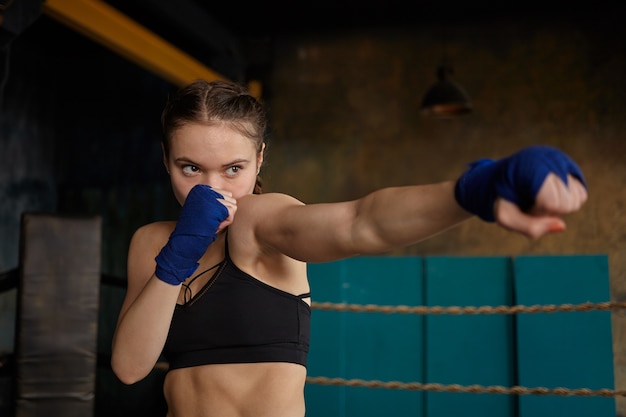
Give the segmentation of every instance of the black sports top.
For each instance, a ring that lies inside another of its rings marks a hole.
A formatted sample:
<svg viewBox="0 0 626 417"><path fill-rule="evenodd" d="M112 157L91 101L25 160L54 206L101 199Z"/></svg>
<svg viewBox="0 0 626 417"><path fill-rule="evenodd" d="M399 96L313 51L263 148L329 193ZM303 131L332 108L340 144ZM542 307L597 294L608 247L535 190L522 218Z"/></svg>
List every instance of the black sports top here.
<svg viewBox="0 0 626 417"><path fill-rule="evenodd" d="M214 267L197 275L194 279L215 268L214 274L198 293L184 303L176 305L163 353L171 369L210 364L269 362L290 362L306 366L309 345L311 308L303 299L309 297L309 293L296 296L266 284L240 270L230 259L226 240L225 259Z"/></svg>

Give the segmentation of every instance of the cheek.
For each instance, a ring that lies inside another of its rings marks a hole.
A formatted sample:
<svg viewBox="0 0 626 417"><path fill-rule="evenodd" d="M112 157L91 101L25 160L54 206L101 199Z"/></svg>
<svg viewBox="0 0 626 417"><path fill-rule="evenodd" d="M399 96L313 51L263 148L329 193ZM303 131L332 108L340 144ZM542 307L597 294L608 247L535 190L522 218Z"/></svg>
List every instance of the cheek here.
<svg viewBox="0 0 626 417"><path fill-rule="evenodd" d="M178 182L172 177L171 184L173 193L178 203L182 206L191 188L188 184L184 183Z"/></svg>

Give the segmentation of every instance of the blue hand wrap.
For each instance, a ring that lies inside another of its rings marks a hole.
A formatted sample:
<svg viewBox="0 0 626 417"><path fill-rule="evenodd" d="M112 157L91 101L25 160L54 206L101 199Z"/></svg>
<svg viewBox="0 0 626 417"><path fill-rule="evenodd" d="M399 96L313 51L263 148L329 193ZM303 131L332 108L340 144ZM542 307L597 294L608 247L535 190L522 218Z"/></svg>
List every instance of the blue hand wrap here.
<svg viewBox="0 0 626 417"><path fill-rule="evenodd" d="M491 222L495 221L494 212L494 203L497 198L501 197L515 204L523 211L528 211L535 203L535 199L545 179L550 172L554 172L567 186L567 175L570 174L579 180L586 187L583 175L579 167L566 154L555 148L539 145L526 148L506 158L496 161L485 159L478 160L469 165L469 169L458 180L455 187L455 198L459 205L469 212L478 216L485 221Z"/></svg>
<svg viewBox="0 0 626 417"><path fill-rule="evenodd" d="M155 259L157 263L156 270L156 276L163 281L173 285L178 285L194 273L198 266L198 261L203 255L210 244L216 239L218 226L228 217L228 209L217 199L223 199L222 195L216 192L206 185L195 185L189 193L182 207L178 221L166 244Z"/></svg>

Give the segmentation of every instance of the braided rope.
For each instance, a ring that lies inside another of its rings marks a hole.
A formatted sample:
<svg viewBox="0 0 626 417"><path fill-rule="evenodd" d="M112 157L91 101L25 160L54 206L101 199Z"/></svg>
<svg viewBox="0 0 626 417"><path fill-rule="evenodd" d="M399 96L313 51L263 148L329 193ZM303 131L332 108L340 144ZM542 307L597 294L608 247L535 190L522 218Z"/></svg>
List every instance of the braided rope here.
<svg viewBox="0 0 626 417"><path fill-rule="evenodd" d="M312 309L355 312L367 312L413 314L450 314L454 315L463 314L495 314L544 313L584 311L586 312L595 310L604 311L608 310L621 309L626 307L626 303L611 302L593 303L589 302L578 304L546 305L539 305L525 306L521 305L511 306L482 306L478 307L472 306L463 307L455 306L446 307L440 306L382 306L370 304L364 305L340 303L320 302L311 302Z"/></svg>
<svg viewBox="0 0 626 417"><path fill-rule="evenodd" d="M351 312L417 314L468 314L472 315L483 314L552 313L556 312L591 311L603 311L626 308L626 303L609 302L595 303L588 302L579 304L516 306L470 306L466 307L452 306L448 307L436 306L382 306L370 304L365 305L323 302L311 302L312 309ZM613 397L626 396L626 391L617 391L609 389L592 390L587 388L571 389L561 387L553 388L538 387L530 388L519 386L510 387L473 385L465 386L457 384L422 383L416 382L406 383L395 381L384 382L376 380L368 381L360 379L351 379L320 377L307 377L306 382L312 384L358 387L446 392L529 395L590 396Z"/></svg>
<svg viewBox="0 0 626 417"><path fill-rule="evenodd" d="M359 387L410 390L467 393L513 394L518 395L530 394L535 395L581 396L596 396L607 397L626 396L626 391L618 391L607 389L591 390L586 388L576 389L571 389L560 387L551 389L542 387L530 388L518 386L509 387L497 386L486 386L476 385L462 386L458 384L453 384L447 385L435 383L420 383L416 382L406 383L395 381L384 382L375 380L369 381L358 379L350 379L319 377L307 377L307 383L325 385Z"/></svg>

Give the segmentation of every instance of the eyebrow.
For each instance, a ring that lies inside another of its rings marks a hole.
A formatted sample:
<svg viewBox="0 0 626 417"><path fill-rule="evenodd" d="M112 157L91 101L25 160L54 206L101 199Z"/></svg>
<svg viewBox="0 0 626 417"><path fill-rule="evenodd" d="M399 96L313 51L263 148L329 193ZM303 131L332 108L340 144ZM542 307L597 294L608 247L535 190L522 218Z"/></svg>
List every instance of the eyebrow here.
<svg viewBox="0 0 626 417"><path fill-rule="evenodd" d="M223 165L223 167L226 167L238 164L247 163L251 162L250 161L250 160L242 158L238 158L240 159L236 159L228 163Z"/></svg>
<svg viewBox="0 0 626 417"><path fill-rule="evenodd" d="M198 165L196 162L186 157L175 158L174 162L179 163L186 163L192 165Z"/></svg>
<svg viewBox="0 0 626 417"><path fill-rule="evenodd" d="M250 160L243 158L239 158L222 165L223 168L228 167L233 165L245 163L249 163L251 161ZM180 163L186 163L192 165L198 166L202 166L202 164L200 164L186 157L175 158L175 162Z"/></svg>

